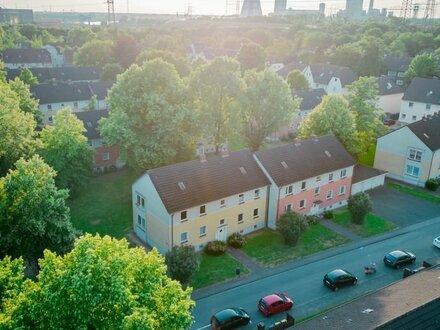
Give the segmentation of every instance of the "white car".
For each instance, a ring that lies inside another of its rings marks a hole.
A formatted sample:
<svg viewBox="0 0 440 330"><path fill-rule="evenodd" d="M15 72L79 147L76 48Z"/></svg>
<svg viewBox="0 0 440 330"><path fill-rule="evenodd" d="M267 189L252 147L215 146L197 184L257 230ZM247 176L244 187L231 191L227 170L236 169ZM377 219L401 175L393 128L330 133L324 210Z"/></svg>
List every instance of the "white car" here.
<svg viewBox="0 0 440 330"><path fill-rule="evenodd" d="M440 248L440 236L438 237L436 237L433 241L433 245L437 247L438 248Z"/></svg>

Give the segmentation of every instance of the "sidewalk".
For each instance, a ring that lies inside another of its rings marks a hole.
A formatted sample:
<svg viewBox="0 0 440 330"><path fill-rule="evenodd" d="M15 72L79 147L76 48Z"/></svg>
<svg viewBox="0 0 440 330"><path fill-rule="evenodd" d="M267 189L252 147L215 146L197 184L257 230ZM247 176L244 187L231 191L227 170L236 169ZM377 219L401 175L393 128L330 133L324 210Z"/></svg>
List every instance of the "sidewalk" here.
<svg viewBox="0 0 440 330"><path fill-rule="evenodd" d="M243 276L237 279L203 288L194 291L192 295L192 300L198 300L230 289L239 287L248 283L254 282L266 277L284 272L294 268L300 267L329 257L365 246L394 237L400 236L417 229L435 223L440 222L440 216L429 220L374 236L366 238L360 238L359 236L350 243L321 252L296 260L291 261L272 268L262 268L253 270L251 274L247 276ZM343 235L342 231L340 231L342 227L335 224L334 230ZM240 258L244 255L242 252Z"/></svg>

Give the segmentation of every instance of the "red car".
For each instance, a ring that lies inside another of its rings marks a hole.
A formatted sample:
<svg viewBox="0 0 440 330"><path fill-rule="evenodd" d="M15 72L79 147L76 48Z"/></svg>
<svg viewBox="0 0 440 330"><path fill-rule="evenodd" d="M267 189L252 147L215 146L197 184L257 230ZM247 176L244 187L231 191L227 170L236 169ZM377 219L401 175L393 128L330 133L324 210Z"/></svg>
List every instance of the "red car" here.
<svg viewBox="0 0 440 330"><path fill-rule="evenodd" d="M293 306L293 301L286 294L282 293L274 293L260 299L258 305L258 309L266 316L268 316L291 309Z"/></svg>

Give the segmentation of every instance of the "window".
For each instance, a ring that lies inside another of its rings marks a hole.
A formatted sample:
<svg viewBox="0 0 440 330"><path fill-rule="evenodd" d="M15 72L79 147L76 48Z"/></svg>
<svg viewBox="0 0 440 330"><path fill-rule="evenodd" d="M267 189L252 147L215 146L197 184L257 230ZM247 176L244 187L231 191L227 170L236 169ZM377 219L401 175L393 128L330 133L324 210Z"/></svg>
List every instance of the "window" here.
<svg viewBox="0 0 440 330"><path fill-rule="evenodd" d="M431 108L431 104L426 104L426 110L430 110Z"/></svg>
<svg viewBox="0 0 440 330"><path fill-rule="evenodd" d="M415 161L419 161L420 162L422 158L422 152L414 149L409 149L409 153L408 158Z"/></svg>
<svg viewBox="0 0 440 330"><path fill-rule="evenodd" d="M304 209L306 204L305 201L306 200L301 200L299 204L300 209Z"/></svg>
<svg viewBox="0 0 440 330"><path fill-rule="evenodd" d="M180 236L181 244L188 242L188 233L186 232L182 232Z"/></svg>
<svg viewBox="0 0 440 330"><path fill-rule="evenodd" d="M225 201L226 200L221 200L220 203L220 207L225 207L226 206Z"/></svg>
<svg viewBox="0 0 440 330"><path fill-rule="evenodd" d="M397 74L397 72L395 71L388 71L387 76L391 78L395 78Z"/></svg>
<svg viewBox="0 0 440 330"><path fill-rule="evenodd" d="M239 194L239 204L244 203L244 194Z"/></svg>
<svg viewBox="0 0 440 330"><path fill-rule="evenodd" d="M187 211L182 211L180 214L181 223L182 222L188 220L187 215Z"/></svg>
<svg viewBox="0 0 440 330"><path fill-rule="evenodd" d="M200 206L200 212L199 212L201 216L206 214L206 207L207 206L204 205Z"/></svg>
<svg viewBox="0 0 440 330"><path fill-rule="evenodd" d="M406 168L406 174L411 176L418 177L419 175L419 167L411 165L407 165Z"/></svg>
<svg viewBox="0 0 440 330"><path fill-rule="evenodd" d="M238 213L237 221L238 219L238 223L243 223L244 219L243 221L243 215L241 212L239 215Z"/></svg>
<svg viewBox="0 0 440 330"><path fill-rule="evenodd" d="M340 186L339 189L339 195L344 195L345 193L345 186Z"/></svg>
<svg viewBox="0 0 440 330"><path fill-rule="evenodd" d="M47 109L50 110L52 109L52 105L51 104L47 104Z"/></svg>
<svg viewBox="0 0 440 330"><path fill-rule="evenodd" d="M102 155L102 160L104 161L108 161L110 159L109 152L104 152Z"/></svg>
<svg viewBox="0 0 440 330"><path fill-rule="evenodd" d="M257 214L259 213L259 209L257 208L253 210L253 217L256 218L260 215Z"/></svg>
<svg viewBox="0 0 440 330"><path fill-rule="evenodd" d="M316 177L316 182L317 182L321 181L321 177L319 176Z"/></svg>
<svg viewBox="0 0 440 330"><path fill-rule="evenodd" d="M199 228L199 236L201 237L206 236L206 226L203 226Z"/></svg>
<svg viewBox="0 0 440 330"><path fill-rule="evenodd" d="M301 190L305 190L306 188L306 183L304 180L301 184Z"/></svg>
<svg viewBox="0 0 440 330"><path fill-rule="evenodd" d="M137 196L136 203L137 205L142 207L143 209L145 206L145 200L142 196L138 195Z"/></svg>
<svg viewBox="0 0 440 330"><path fill-rule="evenodd" d="M414 102L409 102L409 108L412 108L414 104L412 103Z"/></svg>
<svg viewBox="0 0 440 330"><path fill-rule="evenodd" d="M291 185L289 186L287 186L286 189L286 195L289 195L293 193L293 186Z"/></svg>
<svg viewBox="0 0 440 330"><path fill-rule="evenodd" d="M53 122L53 117L51 116L48 117L48 122L51 123Z"/></svg>
<svg viewBox="0 0 440 330"><path fill-rule="evenodd" d="M402 119L405 119L406 118L406 114L402 113L401 116Z"/></svg>
<svg viewBox="0 0 440 330"><path fill-rule="evenodd" d="M316 187L315 190L315 195L319 195L320 191L320 187Z"/></svg>
<svg viewBox="0 0 440 330"><path fill-rule="evenodd" d="M417 116L415 115L413 115L412 118L413 121L416 121L417 120Z"/></svg>
<svg viewBox="0 0 440 330"><path fill-rule="evenodd" d="M292 211L292 204L286 204L284 208L284 212Z"/></svg>
<svg viewBox="0 0 440 330"><path fill-rule="evenodd" d="M78 102L74 102L73 105L76 110L78 107Z"/></svg>
<svg viewBox="0 0 440 330"><path fill-rule="evenodd" d="M326 195L327 200L329 200L333 198L333 190L329 190L327 193L327 197Z"/></svg>
<svg viewBox="0 0 440 330"><path fill-rule="evenodd" d="M222 219L219 221L220 225L224 225L225 223L225 221L226 220Z"/></svg>
<svg viewBox="0 0 440 330"><path fill-rule="evenodd" d="M330 173L329 176L329 181L332 182L333 180L333 173Z"/></svg>
<svg viewBox="0 0 440 330"><path fill-rule="evenodd" d="M254 198L257 199L259 198L259 191L260 193L259 189L256 189L254 192Z"/></svg>
<svg viewBox="0 0 440 330"><path fill-rule="evenodd" d="M141 217L143 216L138 215L137 222L138 220L138 225L140 228L140 229L144 230L145 228L145 218Z"/></svg>
<svg viewBox="0 0 440 330"><path fill-rule="evenodd" d="M345 178L346 176L346 171L347 173L346 169L342 169L344 170L341 170L340 176L342 177L340 178Z"/></svg>

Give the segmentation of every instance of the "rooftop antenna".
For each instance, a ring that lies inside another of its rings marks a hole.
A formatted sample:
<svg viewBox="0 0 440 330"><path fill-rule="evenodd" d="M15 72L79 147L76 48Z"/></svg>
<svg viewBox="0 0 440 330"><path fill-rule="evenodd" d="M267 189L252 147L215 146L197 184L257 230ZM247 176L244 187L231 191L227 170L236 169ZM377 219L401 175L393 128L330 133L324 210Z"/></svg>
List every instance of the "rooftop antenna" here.
<svg viewBox="0 0 440 330"><path fill-rule="evenodd" d="M114 24L116 20L115 19L114 4L114 0L106 0L106 1L108 8L108 15L107 24L111 24L112 23Z"/></svg>

